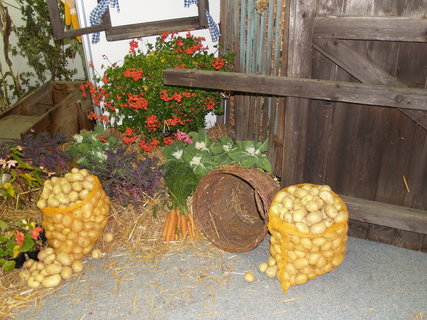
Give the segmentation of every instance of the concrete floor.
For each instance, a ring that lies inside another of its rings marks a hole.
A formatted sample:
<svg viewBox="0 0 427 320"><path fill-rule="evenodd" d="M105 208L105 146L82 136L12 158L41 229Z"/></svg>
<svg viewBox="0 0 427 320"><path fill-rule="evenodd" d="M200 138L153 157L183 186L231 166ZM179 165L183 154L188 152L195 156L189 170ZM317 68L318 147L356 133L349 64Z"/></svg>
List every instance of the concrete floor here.
<svg viewBox="0 0 427 320"><path fill-rule="evenodd" d="M132 258L126 253L114 252L98 260L87 259L84 274L68 282L64 287L43 299L42 303L33 308L21 310L16 319L41 319L45 320L70 319L76 320L115 319L195 319L199 320L228 319L290 319L294 320L305 319L362 319L384 320L391 319L427 319L427 254L349 237L345 261L336 269L302 285L291 287L284 296L277 278L270 279L257 270L259 263L267 260L269 242L266 238L256 250L240 254L225 253L209 245L203 245L165 256L153 261L143 261L137 257ZM248 283L242 279L245 271L255 271L256 282Z"/></svg>

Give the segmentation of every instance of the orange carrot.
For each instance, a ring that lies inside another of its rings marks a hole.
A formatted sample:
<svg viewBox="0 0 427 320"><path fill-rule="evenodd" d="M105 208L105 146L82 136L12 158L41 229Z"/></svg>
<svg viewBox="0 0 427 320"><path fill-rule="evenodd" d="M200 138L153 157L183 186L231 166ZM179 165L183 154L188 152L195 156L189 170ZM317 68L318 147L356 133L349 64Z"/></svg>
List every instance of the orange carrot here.
<svg viewBox="0 0 427 320"><path fill-rule="evenodd" d="M187 218L184 214L181 218L181 228L182 240L185 240L187 233Z"/></svg>
<svg viewBox="0 0 427 320"><path fill-rule="evenodd" d="M162 236L162 238L165 238L167 233L168 228L171 218L170 220L171 216L171 211L169 211L166 216L166 218L163 231Z"/></svg>
<svg viewBox="0 0 427 320"><path fill-rule="evenodd" d="M187 222L187 227L189 232L188 232L189 234L189 238L190 236L191 241L194 241L194 235L192 227L191 222L189 219Z"/></svg>
<svg viewBox="0 0 427 320"><path fill-rule="evenodd" d="M171 212L170 223L169 221L168 229L166 235L166 242L168 245L173 238L174 233L175 235L175 231L177 219L176 209L172 209Z"/></svg>
<svg viewBox="0 0 427 320"><path fill-rule="evenodd" d="M177 208L176 213L177 217L177 221L175 231L179 237L180 235L180 227L182 216L179 210Z"/></svg>

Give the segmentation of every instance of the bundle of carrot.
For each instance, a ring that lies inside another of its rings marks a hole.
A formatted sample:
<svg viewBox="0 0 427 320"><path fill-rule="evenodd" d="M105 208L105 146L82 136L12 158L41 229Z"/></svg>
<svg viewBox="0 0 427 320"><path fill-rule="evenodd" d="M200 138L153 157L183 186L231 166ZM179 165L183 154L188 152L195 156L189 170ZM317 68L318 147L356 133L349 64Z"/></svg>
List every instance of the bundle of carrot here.
<svg viewBox="0 0 427 320"><path fill-rule="evenodd" d="M179 240L184 241L188 235L192 242L199 234L195 224L191 213L186 214L182 213L179 209L171 209L167 214L162 236L166 241L167 245L171 241L175 241Z"/></svg>

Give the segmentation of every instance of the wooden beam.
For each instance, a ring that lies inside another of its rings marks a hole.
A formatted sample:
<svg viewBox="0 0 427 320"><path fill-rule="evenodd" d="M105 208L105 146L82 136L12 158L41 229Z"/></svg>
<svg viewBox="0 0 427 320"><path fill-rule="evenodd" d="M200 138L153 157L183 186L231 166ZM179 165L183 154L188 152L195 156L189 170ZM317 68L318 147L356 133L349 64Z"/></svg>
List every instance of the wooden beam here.
<svg viewBox="0 0 427 320"><path fill-rule="evenodd" d="M314 39L313 44L314 48L336 64L348 72L354 77L360 81L367 84L375 84L406 87L403 83L390 75L375 64L346 45L345 45L343 41L335 39ZM424 128L427 129L427 112L419 110L405 109L399 109L399 110L411 119Z"/></svg>
<svg viewBox="0 0 427 320"><path fill-rule="evenodd" d="M318 17L314 19L314 38L333 38L344 39L367 40L402 41L409 42L427 42L427 19L423 18L391 17L356 17L334 16Z"/></svg>
<svg viewBox="0 0 427 320"><path fill-rule="evenodd" d="M200 29L199 19L198 15L193 17L190 17L156 21L144 23L133 24L117 26L112 26L106 30L106 37L107 41L113 41L136 38L138 37L158 35L164 32L186 31L191 30Z"/></svg>
<svg viewBox="0 0 427 320"><path fill-rule="evenodd" d="M71 30L65 30L65 26L64 22L60 19L60 13L58 8L58 4L56 0L47 0L48 9L51 23L54 37L57 40L61 40L66 38L78 36L90 33L99 32L104 30L109 27L104 22L100 25L93 26Z"/></svg>
<svg viewBox="0 0 427 320"><path fill-rule="evenodd" d="M334 81L275 76L269 76L241 73L196 70L192 69L166 69L164 72L164 83L167 85L173 85L202 88L207 88L239 92L247 92L278 96L286 96L353 103L370 105L422 110L427 111L427 89L404 88L379 85L373 85Z"/></svg>
<svg viewBox="0 0 427 320"><path fill-rule="evenodd" d="M349 218L355 220L394 228L423 234L427 234L427 211L399 206L395 205L346 196L339 195L346 204L349 214Z"/></svg>

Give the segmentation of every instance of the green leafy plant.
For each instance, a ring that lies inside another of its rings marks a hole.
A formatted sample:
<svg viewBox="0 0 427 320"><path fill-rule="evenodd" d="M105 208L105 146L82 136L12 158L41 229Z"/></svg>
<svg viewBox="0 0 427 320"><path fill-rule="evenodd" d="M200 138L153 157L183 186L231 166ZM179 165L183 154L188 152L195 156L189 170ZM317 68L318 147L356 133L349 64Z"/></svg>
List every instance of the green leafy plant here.
<svg viewBox="0 0 427 320"><path fill-rule="evenodd" d="M17 198L17 190L24 192L40 187L43 182L43 175L47 173L40 167L32 165L28 160L24 160L23 147L17 146L10 149L6 156L0 157L0 195L6 199L13 198Z"/></svg>
<svg viewBox="0 0 427 320"><path fill-rule="evenodd" d="M24 219L19 221L9 221L0 219L0 267L6 272L12 271L15 267L16 263L13 259L17 257L21 253L27 252L41 247L43 243L40 235L43 230L40 226L36 226L35 222L28 221Z"/></svg>
<svg viewBox="0 0 427 320"><path fill-rule="evenodd" d="M106 150L116 150L119 145L119 141L116 137L107 135L104 129L101 125L97 125L93 131L83 131L80 133L73 136L74 141L72 145L66 150L73 158L80 167L90 168L97 164L105 164L107 157Z"/></svg>
<svg viewBox="0 0 427 320"><path fill-rule="evenodd" d="M163 70L167 68L187 68L192 69L230 71L233 55L222 56L218 58L207 52L207 48L203 44L204 38L192 36L189 32L186 37L177 36L166 33L158 37L154 45L146 44L147 50L143 51L140 47L140 43L135 40L130 41L130 52L124 57L122 65L113 64L106 69L104 75L97 81L103 85L98 87L88 81L82 88L89 91L95 104L100 107L103 115L100 120L109 126L113 126L126 133L123 141L128 144L137 142L142 151L151 152L155 147L169 145L175 140L178 131L186 133L199 130L205 126L205 116L210 112L222 114L221 101L225 94L215 90L207 90L163 85ZM91 118L97 118L92 113Z"/></svg>
<svg viewBox="0 0 427 320"><path fill-rule="evenodd" d="M224 166L233 164L243 168L258 168L267 172L271 172L271 165L266 156L268 148L268 140L263 142L249 141L235 141L229 137L219 137L217 142L210 140L205 130L202 129L197 132L189 132L193 143L186 144L181 141L175 141L172 145L164 147L163 154L167 160L166 163L178 163L182 162L188 164L196 175L201 177L210 171Z"/></svg>

